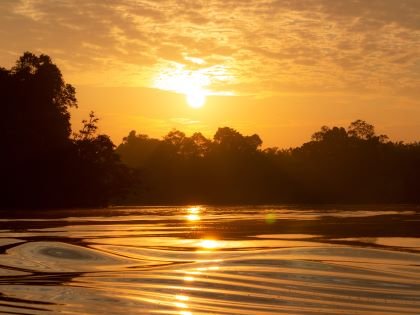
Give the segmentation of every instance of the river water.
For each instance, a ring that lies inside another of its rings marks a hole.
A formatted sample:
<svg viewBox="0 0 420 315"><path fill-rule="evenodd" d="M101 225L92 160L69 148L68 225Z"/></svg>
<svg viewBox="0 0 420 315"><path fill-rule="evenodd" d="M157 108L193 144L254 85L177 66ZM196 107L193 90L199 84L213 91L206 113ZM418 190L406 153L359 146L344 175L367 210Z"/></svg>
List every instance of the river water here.
<svg viewBox="0 0 420 315"><path fill-rule="evenodd" d="M222 207L188 206L182 207L143 207L33 212L27 213L2 213L0 221L0 314L170 314L185 315L218 314L264 315L273 314L399 314L420 314L420 209L414 206L382 207L314 207L308 206Z"/></svg>

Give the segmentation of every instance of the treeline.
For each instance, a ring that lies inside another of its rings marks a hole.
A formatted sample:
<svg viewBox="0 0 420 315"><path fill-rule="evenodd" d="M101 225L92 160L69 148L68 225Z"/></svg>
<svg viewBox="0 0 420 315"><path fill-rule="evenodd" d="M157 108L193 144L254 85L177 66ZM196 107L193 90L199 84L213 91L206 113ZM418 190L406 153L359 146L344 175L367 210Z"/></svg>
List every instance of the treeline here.
<svg viewBox="0 0 420 315"><path fill-rule="evenodd" d="M80 132L72 134L71 130L69 108L77 106L75 90L71 85L65 83L57 66L45 55L37 56L31 53L25 53L12 69L0 68L0 126L1 148L0 161L1 179L0 208L15 208L82 207L107 205L109 201L120 196L129 187L130 171L120 161L113 144L107 135L96 135L96 119L92 113Z"/></svg>
<svg viewBox="0 0 420 315"><path fill-rule="evenodd" d="M420 202L420 143L407 144L390 142L385 135L376 135L373 126L362 120L354 121L348 128L323 126L311 139L300 147L284 150L273 148L262 149L262 141L258 135L245 136L230 127L219 128L211 140L199 133L187 136L181 131L173 130L161 140L131 131L117 149L107 135L97 134L97 119L92 112L80 131L75 133L71 131L69 108L77 106L75 89L64 81L60 71L48 56L25 53L11 69L0 68L0 131L1 141L0 170L2 174L0 208L40 208L105 206L111 204L234 203L238 204L320 202L324 203L405 202Z"/></svg>
<svg viewBox="0 0 420 315"><path fill-rule="evenodd" d="M375 202L381 203L396 202L420 202L420 143L407 144L389 142L386 135L376 135L373 126L362 120L358 120L351 123L347 129L340 127L323 127L313 135L311 140L300 147L284 150L276 148L261 149L262 141L258 135L244 136L234 129L226 127L218 129L212 140L198 132L189 137L179 130L172 131L161 140L131 131L116 150L123 162L130 167L139 171L141 175L141 183L133 188L128 200L133 203L265 203L292 202L354 203Z"/></svg>

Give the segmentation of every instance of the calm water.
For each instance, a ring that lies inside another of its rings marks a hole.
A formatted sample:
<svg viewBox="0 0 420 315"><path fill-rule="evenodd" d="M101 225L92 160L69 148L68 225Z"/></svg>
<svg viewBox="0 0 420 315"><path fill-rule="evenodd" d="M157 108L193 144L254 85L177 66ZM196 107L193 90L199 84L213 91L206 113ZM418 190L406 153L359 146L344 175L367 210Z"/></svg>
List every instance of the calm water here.
<svg viewBox="0 0 420 315"><path fill-rule="evenodd" d="M399 314L420 314L420 209L416 207L359 208L263 207L228 207L218 208L198 207L121 208L71 211L54 211L31 215L2 214L0 221L0 313L13 314L167 314L188 315L211 314Z"/></svg>

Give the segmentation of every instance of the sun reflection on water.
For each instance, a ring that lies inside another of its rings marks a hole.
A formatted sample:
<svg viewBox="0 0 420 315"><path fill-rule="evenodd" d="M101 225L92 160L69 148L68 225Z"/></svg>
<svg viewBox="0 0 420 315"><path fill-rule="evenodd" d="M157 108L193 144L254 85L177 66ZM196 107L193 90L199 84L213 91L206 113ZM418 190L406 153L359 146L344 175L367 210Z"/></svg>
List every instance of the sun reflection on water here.
<svg viewBox="0 0 420 315"><path fill-rule="evenodd" d="M199 244L200 247L206 249L215 249L220 247L220 242L216 240L210 239L203 239L205 240L201 240L201 242Z"/></svg>
<svg viewBox="0 0 420 315"><path fill-rule="evenodd" d="M189 213L193 214L197 214L200 213L201 209L202 211L202 208L198 206L193 206L195 207L190 207L187 209Z"/></svg>
<svg viewBox="0 0 420 315"><path fill-rule="evenodd" d="M194 292L194 290L200 289L200 284L203 280L203 277L207 277L209 273L215 273L220 271L218 264L223 260L219 259L202 259L205 257L200 255L194 262L201 264L193 268L181 269L176 271L182 274L179 278L182 284L176 288L178 292L174 293L170 302L175 309L173 314L186 315L193 315L196 305L193 297L185 295L184 292ZM178 240L183 244L196 247L198 253L205 253L209 254L222 247L223 242L217 239L216 235L211 234L199 239L191 239L187 238ZM199 226L195 223L203 218L205 208L198 206L191 206L181 209L183 217L187 222L191 223L190 227L195 228Z"/></svg>
<svg viewBox="0 0 420 315"><path fill-rule="evenodd" d="M189 298L188 296L184 295L175 295L175 299L178 301L174 302L174 304L175 307L183 309L188 308L188 305L184 302L188 302ZM180 311L180 314L182 314L182 311ZM190 314L192 313L190 312L189 312ZM184 314L186 314L185 312Z"/></svg>
<svg viewBox="0 0 420 315"><path fill-rule="evenodd" d="M220 265L223 261L223 259L210 257L207 259L203 259L201 255L194 260L193 265L188 265L184 268L178 269L175 272L179 274L178 278L180 282L179 284L173 287L177 291L172 294L171 306L175 308L171 314L188 315L193 315L200 306L200 298L196 298L192 295L195 292L203 290L202 284L204 279L213 276L217 276L221 271ZM211 254L212 250L221 247L221 241L215 238L210 237L196 240L196 246ZM187 211L192 212L199 213L201 209L199 208L188 208Z"/></svg>
<svg viewBox="0 0 420 315"><path fill-rule="evenodd" d="M200 216L195 214L190 214L186 216L186 219L189 221L196 221L200 220Z"/></svg>
<svg viewBox="0 0 420 315"><path fill-rule="evenodd" d="M188 307L187 304L180 302L175 302L174 305L179 308L186 308Z"/></svg>
<svg viewBox="0 0 420 315"><path fill-rule="evenodd" d="M184 295L177 295L174 297L178 300L183 301L188 301L189 299L189 297Z"/></svg>
<svg viewBox="0 0 420 315"><path fill-rule="evenodd" d="M201 220L200 214L202 210L202 208L198 206L193 206L195 207L191 207L187 208L187 212L186 219L189 221L197 221Z"/></svg>

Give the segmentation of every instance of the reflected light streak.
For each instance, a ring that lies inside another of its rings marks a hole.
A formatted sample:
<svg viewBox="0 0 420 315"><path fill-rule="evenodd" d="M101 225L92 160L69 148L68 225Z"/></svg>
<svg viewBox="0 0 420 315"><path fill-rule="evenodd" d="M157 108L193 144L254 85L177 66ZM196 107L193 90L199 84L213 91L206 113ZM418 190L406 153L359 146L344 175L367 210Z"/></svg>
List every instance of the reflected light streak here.
<svg viewBox="0 0 420 315"><path fill-rule="evenodd" d="M197 214L201 211L201 207L195 206L197 207L190 207L186 210L191 214Z"/></svg>
<svg viewBox="0 0 420 315"><path fill-rule="evenodd" d="M180 302L175 302L174 305L179 308L188 308L187 304Z"/></svg>
<svg viewBox="0 0 420 315"><path fill-rule="evenodd" d="M186 218L188 221L196 221L200 220L200 216L195 214L189 214L191 215L187 215Z"/></svg>
<svg viewBox="0 0 420 315"><path fill-rule="evenodd" d="M202 273L199 271L186 271L185 274L195 275L199 275Z"/></svg>
<svg viewBox="0 0 420 315"><path fill-rule="evenodd" d="M197 221L201 219L199 215L199 214L201 211L201 207L197 206L193 206L195 207L191 207L187 208L188 215L186 217L187 220L190 221Z"/></svg>
<svg viewBox="0 0 420 315"><path fill-rule="evenodd" d="M215 270L219 270L219 266L212 266L208 267L203 267L197 268L197 270L204 271Z"/></svg>
<svg viewBox="0 0 420 315"><path fill-rule="evenodd" d="M189 299L189 297L185 295L175 295L175 299L181 302L174 302L175 307L180 308L188 308L188 305L185 303L183 302L187 302Z"/></svg>
<svg viewBox="0 0 420 315"><path fill-rule="evenodd" d="M189 299L189 297L184 295L177 295L174 297L178 300L183 301L188 301Z"/></svg>
<svg viewBox="0 0 420 315"><path fill-rule="evenodd" d="M218 241L209 239L205 239L207 240L202 240L199 244L200 247L207 249L214 249L220 247L220 245Z"/></svg>

